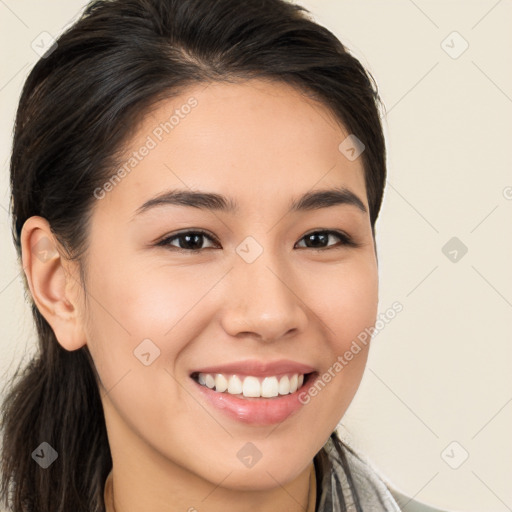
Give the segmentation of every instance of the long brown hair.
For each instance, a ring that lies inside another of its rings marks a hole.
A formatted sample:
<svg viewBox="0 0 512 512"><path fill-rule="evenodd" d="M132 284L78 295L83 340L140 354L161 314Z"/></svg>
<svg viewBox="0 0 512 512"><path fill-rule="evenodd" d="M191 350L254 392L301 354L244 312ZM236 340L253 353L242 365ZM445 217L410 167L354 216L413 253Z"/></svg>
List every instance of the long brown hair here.
<svg viewBox="0 0 512 512"><path fill-rule="evenodd" d="M379 112L381 106L374 79L331 32L314 22L306 9L283 0L101 0L90 3L79 20L57 39L57 45L35 64L24 85L16 116L13 148L10 166L12 194L13 239L21 260L20 232L24 223L31 215L46 217L56 238L69 255L82 265L87 246L89 221L96 187L101 186L116 168L116 156L141 116L157 101L177 95L191 84L265 77L286 82L323 102L353 135L366 144L362 157L372 230L379 213L386 176L385 147ZM49 325L32 301L32 309L38 336L38 350L27 366L18 368L8 386L2 406L2 499L12 512L103 512L103 488L112 463L95 368L87 346L71 352L62 348ZM33 452L46 441L59 455L47 469L34 461Z"/></svg>

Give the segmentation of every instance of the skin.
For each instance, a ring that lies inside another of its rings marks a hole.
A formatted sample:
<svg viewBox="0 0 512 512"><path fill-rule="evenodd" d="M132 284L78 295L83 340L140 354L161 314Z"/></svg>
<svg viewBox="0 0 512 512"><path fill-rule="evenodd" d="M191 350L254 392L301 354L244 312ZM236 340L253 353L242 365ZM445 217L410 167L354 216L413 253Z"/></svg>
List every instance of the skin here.
<svg viewBox="0 0 512 512"><path fill-rule="evenodd" d="M378 295L378 271L369 215L352 205L343 204L309 211L287 213L290 200L312 190L344 186L357 195L368 209L362 159L348 160L337 147L349 134L326 108L285 83L258 80L236 83L219 83L194 85L175 98L161 101L143 120L126 147L127 157L142 146L158 124L193 96L199 103L117 186L94 204L86 260L86 291L80 283L77 264L66 259L44 218L30 217L22 230L23 262L33 298L63 347L73 351L87 344L97 369L113 462L113 484L116 512L155 511L304 511L307 504L311 463L344 414L360 384L368 353L367 345L306 405L279 425L253 426L229 418L203 401L189 375L193 369L245 359L274 360L283 358L311 365L322 374L345 352L359 333L376 322ZM160 206L136 216L135 211L146 201L164 190L178 188L221 193L239 202L240 210L236 214L172 205ZM161 238L189 228L201 228L213 236L202 240L203 251L179 250L180 240L175 238L170 247L154 246ZM351 248L332 235L317 251L306 246L303 236L323 229L342 230L360 245ZM254 238L264 251L253 263L246 263L235 250L248 235ZM134 356L134 350L147 337L159 348L160 356L147 367ZM256 445L263 456L252 468L245 467L236 455L248 440ZM32 248L45 237L58 249L45 262L33 256Z"/></svg>

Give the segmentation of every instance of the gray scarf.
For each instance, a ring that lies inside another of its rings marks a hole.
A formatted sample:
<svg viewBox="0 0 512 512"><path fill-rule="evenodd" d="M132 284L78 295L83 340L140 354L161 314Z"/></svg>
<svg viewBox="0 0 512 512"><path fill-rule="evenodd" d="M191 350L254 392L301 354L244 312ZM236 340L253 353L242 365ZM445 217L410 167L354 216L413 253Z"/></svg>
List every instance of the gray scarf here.
<svg viewBox="0 0 512 512"><path fill-rule="evenodd" d="M314 457L315 472L317 485L316 512L400 512L400 509L384 482L370 466L348 446L342 442L335 431L318 454Z"/></svg>

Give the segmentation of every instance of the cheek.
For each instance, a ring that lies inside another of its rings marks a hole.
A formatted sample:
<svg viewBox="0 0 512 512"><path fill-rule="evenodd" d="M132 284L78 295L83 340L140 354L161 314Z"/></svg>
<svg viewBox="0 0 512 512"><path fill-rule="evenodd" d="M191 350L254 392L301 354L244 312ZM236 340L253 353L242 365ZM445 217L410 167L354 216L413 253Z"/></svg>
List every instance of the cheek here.
<svg viewBox="0 0 512 512"><path fill-rule="evenodd" d="M174 268L162 266L158 268L146 265L132 265L129 260L124 260L122 265L112 265L108 263L101 267L110 269L108 275L96 275L91 278L90 295L91 311L94 315L96 324L101 330L110 329L116 330L123 338L128 334L133 341L153 336L157 339L172 335L173 330L199 303L204 294L215 280L215 276L200 275L191 267Z"/></svg>
<svg viewBox="0 0 512 512"><path fill-rule="evenodd" d="M174 373L178 357L189 341L199 335L204 323L205 312L200 303L202 298L218 279L214 275L200 276L190 268L171 269L167 268L150 268L146 265L115 264L104 262L95 268L110 268L109 273L104 275L92 270L88 277L87 290L87 334L88 344L104 387L108 389L129 371L145 369L144 362L155 361L154 367L164 366ZM191 316L198 321L190 321Z"/></svg>
<svg viewBox="0 0 512 512"><path fill-rule="evenodd" d="M339 353L344 352L354 339L366 329L374 324L378 307L378 277L376 265L370 260L355 263L349 266L341 267L339 271L327 271L323 274L317 274L313 280L315 284L310 293L310 303L314 305L314 310L320 320L327 339L331 340L332 348Z"/></svg>
<svg viewBox="0 0 512 512"><path fill-rule="evenodd" d="M324 331L328 355L324 360L322 379L328 389L324 394L323 388L319 386L326 401L334 404L335 414L340 416L348 406L359 386L366 364L371 337L369 328L374 325L378 307L378 277L377 268L372 258L358 260L339 268L339 272L328 271L324 276L317 275L315 288L316 292L309 300L315 305L315 312Z"/></svg>
<svg viewBox="0 0 512 512"><path fill-rule="evenodd" d="M324 331L326 343L323 348L326 354L324 358L318 381L308 394L303 395L304 403L311 403L312 422L316 420L323 427L325 436L329 435L339 422L353 399L360 384L367 360L370 341L369 328L374 325L378 306L378 277L376 265L370 259L342 267L339 272L329 272L324 275L317 275L315 282L315 293L310 295L309 302L315 305L314 311L318 317L318 323Z"/></svg>

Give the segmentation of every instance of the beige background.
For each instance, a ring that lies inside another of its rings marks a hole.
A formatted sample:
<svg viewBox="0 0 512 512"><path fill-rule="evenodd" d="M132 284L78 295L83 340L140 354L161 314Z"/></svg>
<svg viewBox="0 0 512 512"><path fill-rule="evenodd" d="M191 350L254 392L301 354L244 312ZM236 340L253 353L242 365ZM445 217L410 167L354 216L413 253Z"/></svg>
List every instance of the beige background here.
<svg viewBox="0 0 512 512"><path fill-rule="evenodd" d="M302 3L355 53L375 76L388 112L386 120L389 176L383 209L377 225L382 313L398 300L405 308L374 339L368 367L360 389L342 423L346 438L362 451L392 485L415 500L404 506L403 511L421 510L416 501L449 511L494 512L512 511L512 441L511 315L512 311L512 155L512 61L511 0L454 1L408 0L307 0ZM38 57L30 45L45 31L57 37L85 5L83 0L0 0L0 245L0 370L5 377L24 356L28 357L36 344L10 233L8 171L12 124L22 83ZM457 237L456 245L441 250L452 237ZM461 242L468 248L462 256Z"/></svg>

